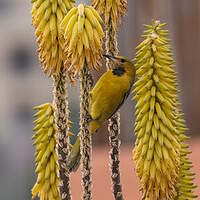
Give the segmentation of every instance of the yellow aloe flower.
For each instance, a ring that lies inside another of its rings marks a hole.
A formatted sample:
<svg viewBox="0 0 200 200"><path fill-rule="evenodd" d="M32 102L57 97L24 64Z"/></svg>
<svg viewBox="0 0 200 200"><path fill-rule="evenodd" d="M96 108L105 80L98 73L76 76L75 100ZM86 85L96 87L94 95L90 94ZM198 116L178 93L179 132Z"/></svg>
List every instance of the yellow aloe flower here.
<svg viewBox="0 0 200 200"><path fill-rule="evenodd" d="M46 103L39 106L33 107L38 112L33 116L36 118L34 122L35 124L34 130L35 134L33 136L34 144L36 148L35 158L36 168L35 170L37 174L37 180L35 184L32 189L32 199L35 199L37 195L41 200L54 200L52 199L58 200L60 199L59 194L58 187L59 183L58 172L58 163L57 165L58 158L56 152L56 127L54 119L54 110L52 104Z"/></svg>
<svg viewBox="0 0 200 200"><path fill-rule="evenodd" d="M70 75L71 79L78 74L83 67L86 61L87 62L89 69L98 69L102 64L101 62L103 49L102 48L102 41L104 34L101 26L103 22L101 18L94 8L90 6L79 4L78 7L73 7L63 20L61 24L64 40L65 38L65 49L66 61L64 65L67 69Z"/></svg>
<svg viewBox="0 0 200 200"><path fill-rule="evenodd" d="M59 74L63 59L63 46L64 42L61 37L60 24L64 17L67 13L74 5L75 0L30 0L33 4L32 10L31 15L32 13L32 21L35 28L35 34L37 42L39 47L38 51L39 55L39 59L42 65L42 68L45 73L49 72L52 74L55 72Z"/></svg>
<svg viewBox="0 0 200 200"><path fill-rule="evenodd" d="M136 108L135 130L136 138L136 143L133 152L133 157L136 163L136 171L141 181L141 185L144 197L145 200L159 200L161 199L170 200L174 199L176 185L178 180L180 161L180 156L181 146L179 136L179 129L176 128L177 122L175 111L178 106L176 99L178 94L176 75L174 68L174 63L168 38L168 30L163 30L164 24L162 24L158 21L153 21L152 25L146 26L147 30L143 33L144 40L137 48L136 59L136 75L138 79L134 86L134 95L133 99L137 101Z"/></svg>
<svg viewBox="0 0 200 200"><path fill-rule="evenodd" d="M120 21L121 23L121 16L124 16L126 14L127 6L127 0L93 0L92 3L92 4L97 10L101 15L104 14L105 14L105 23L108 24L111 19L113 25L116 27L116 26Z"/></svg>

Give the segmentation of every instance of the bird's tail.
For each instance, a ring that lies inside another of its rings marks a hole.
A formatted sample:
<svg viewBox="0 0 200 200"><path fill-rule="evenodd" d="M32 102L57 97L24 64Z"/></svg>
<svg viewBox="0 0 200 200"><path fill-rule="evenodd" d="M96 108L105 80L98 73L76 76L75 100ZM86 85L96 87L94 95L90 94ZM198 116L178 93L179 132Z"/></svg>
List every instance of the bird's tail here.
<svg viewBox="0 0 200 200"><path fill-rule="evenodd" d="M67 161L66 165L69 171L70 172L74 171L73 172L77 171L78 168L80 164L81 155L80 152L80 136L78 136L74 145L73 146L71 151L67 159ZM91 121L89 124L89 128L90 134L93 134L99 127L99 123L95 121Z"/></svg>
<svg viewBox="0 0 200 200"><path fill-rule="evenodd" d="M67 159L66 165L69 171L70 172L75 171L73 172L77 171L78 168L80 164L81 155L80 152L80 136L78 136L74 145L73 146L71 151Z"/></svg>

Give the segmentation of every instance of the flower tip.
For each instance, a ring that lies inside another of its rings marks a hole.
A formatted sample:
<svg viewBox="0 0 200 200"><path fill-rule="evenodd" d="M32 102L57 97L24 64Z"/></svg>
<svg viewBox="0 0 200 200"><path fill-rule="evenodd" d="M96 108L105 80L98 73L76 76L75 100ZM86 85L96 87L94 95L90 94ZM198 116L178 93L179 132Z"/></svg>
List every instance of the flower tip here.
<svg viewBox="0 0 200 200"><path fill-rule="evenodd" d="M155 25L159 26L158 25L160 24L160 20L155 20Z"/></svg>

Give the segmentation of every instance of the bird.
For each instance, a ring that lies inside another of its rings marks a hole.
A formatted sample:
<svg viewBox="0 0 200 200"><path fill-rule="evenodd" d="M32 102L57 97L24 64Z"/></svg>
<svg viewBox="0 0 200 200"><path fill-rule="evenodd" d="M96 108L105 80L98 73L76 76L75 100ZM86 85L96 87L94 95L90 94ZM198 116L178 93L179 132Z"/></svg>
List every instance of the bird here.
<svg viewBox="0 0 200 200"><path fill-rule="evenodd" d="M127 57L119 56L114 56L106 54L105 53L104 57L113 61L115 67L109 70L102 75L93 88L90 93L89 112L89 116L88 120L89 126L89 131L92 135L96 132L103 122L111 118L118 110L122 106L129 95L133 84L135 80L135 67L133 61L128 59ZM79 168L81 156L80 151L80 136L78 136L73 146L71 151L67 157L66 166L69 172L74 172Z"/></svg>

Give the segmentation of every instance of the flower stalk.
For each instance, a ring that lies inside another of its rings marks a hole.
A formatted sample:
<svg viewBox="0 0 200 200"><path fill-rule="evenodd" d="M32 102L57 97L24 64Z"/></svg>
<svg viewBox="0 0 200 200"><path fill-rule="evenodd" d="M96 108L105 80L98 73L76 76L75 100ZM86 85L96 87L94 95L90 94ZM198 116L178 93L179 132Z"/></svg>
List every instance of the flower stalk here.
<svg viewBox="0 0 200 200"><path fill-rule="evenodd" d="M109 134L109 142L110 150L109 154L110 162L110 166L112 185L113 193L116 200L123 200L122 187L120 180L120 169L119 165L120 161L119 159L120 153L120 143L121 145L120 136L120 114L121 113L117 112L109 120L108 128ZM115 29L113 28L111 20L110 23L107 24L106 29L106 53L114 55L117 55L118 53L117 33ZM107 59L106 64L108 70L113 68L113 62Z"/></svg>
<svg viewBox="0 0 200 200"><path fill-rule="evenodd" d="M69 123L68 117L69 117L68 103L67 99L66 80L66 72L65 74L64 69L62 66L59 76L53 75L53 84L54 88L53 93L53 102L55 110L54 114L56 126L57 133L56 138L56 149L58 157L59 180L59 189L61 200L71 200L71 196L69 178L69 173L66 166L66 160L69 153L70 147L69 135L70 135L68 123Z"/></svg>
<svg viewBox="0 0 200 200"><path fill-rule="evenodd" d="M89 115L89 98L90 100L89 91L91 90L92 82L92 77L89 71L87 64L85 63L80 73L80 137L81 141L80 145L81 159L82 182L81 182L83 190L83 193L82 200L88 200L92 199L91 189L92 189L92 170L91 166L92 154L92 136L89 131L89 121L88 123Z"/></svg>
<svg viewBox="0 0 200 200"><path fill-rule="evenodd" d="M121 20L121 16L125 14L127 6L127 1L125 0L116 1L104 0L93 0L92 5L98 10L100 14L104 14L105 16L105 28L106 34L105 39L106 37L105 45L106 49L106 53L115 56L118 54L119 50L118 51L117 32L117 26L118 24ZM120 114L121 113L117 112L109 120L108 128L109 134L109 144L111 149L110 150L109 154L110 162L110 166L112 185L113 194L115 199L117 200L121 200L123 199L121 182L120 181L120 170L119 166L120 160L119 162L120 148ZM113 68L113 62L107 59L106 63L107 69L108 70Z"/></svg>

